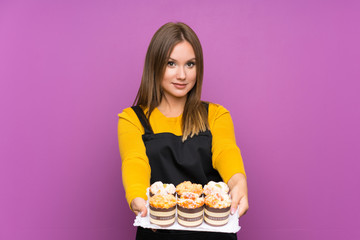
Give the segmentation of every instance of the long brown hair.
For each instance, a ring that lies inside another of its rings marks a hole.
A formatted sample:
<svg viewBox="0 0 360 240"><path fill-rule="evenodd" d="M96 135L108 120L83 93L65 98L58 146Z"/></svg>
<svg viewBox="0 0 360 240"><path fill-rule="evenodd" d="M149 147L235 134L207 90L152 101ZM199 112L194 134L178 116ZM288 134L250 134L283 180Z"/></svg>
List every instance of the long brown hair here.
<svg viewBox="0 0 360 240"><path fill-rule="evenodd" d="M206 109L204 105L201 101L201 93L203 77L203 56L201 44L195 32L187 25L181 22L175 23L169 22L159 28L153 37L149 45L146 55L141 84L134 102L134 105L138 105L148 109L146 115L149 120L152 111L160 104L162 97L161 82L163 78L170 55L174 47L179 43L185 41L189 42L194 50L196 62L196 82L193 88L187 93L187 100L184 107L182 118L182 128L183 136L182 140L185 141L189 136L192 137L202 131L206 131L208 127L208 122Z"/></svg>

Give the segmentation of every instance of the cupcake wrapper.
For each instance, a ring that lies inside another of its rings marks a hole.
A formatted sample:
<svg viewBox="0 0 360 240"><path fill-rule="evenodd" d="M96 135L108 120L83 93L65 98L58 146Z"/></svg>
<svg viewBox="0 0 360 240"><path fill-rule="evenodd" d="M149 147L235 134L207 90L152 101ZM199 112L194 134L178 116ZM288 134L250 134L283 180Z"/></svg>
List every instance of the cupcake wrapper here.
<svg viewBox="0 0 360 240"><path fill-rule="evenodd" d="M230 206L226 208L213 208L206 205L205 204L204 217L204 221L208 224L212 226L222 226L228 223L229 219L230 210Z"/></svg>
<svg viewBox="0 0 360 240"><path fill-rule="evenodd" d="M176 205L175 206L167 209L160 208L156 208L151 206L149 207L150 213L150 222L159 226L163 227L167 227L173 225L175 221Z"/></svg>
<svg viewBox="0 0 360 240"><path fill-rule="evenodd" d="M183 226L186 227L195 227L201 225L203 221L203 216L204 206L198 207L200 208L191 209L185 208L178 205L177 207L178 209L178 223Z"/></svg>

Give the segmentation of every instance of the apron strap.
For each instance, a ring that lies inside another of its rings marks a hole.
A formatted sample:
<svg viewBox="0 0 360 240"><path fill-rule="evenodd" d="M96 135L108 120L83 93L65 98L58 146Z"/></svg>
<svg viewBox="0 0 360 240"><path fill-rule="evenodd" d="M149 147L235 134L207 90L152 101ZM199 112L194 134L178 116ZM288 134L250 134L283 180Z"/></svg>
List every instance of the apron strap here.
<svg viewBox="0 0 360 240"><path fill-rule="evenodd" d="M133 109L141 123L144 128L145 134L153 134L153 131L150 125L149 121L145 115L143 111L140 107L141 106L132 106L131 108Z"/></svg>
<svg viewBox="0 0 360 240"><path fill-rule="evenodd" d="M145 132L145 134L154 134L150 124L149 121L145 115L143 111L140 107L141 106L132 106L131 108L133 109L141 123L144 128ZM202 102L202 103L205 107L208 114L209 103L207 102Z"/></svg>
<svg viewBox="0 0 360 240"><path fill-rule="evenodd" d="M208 113L209 103L207 102L202 102L202 103L205 107L206 109L207 114Z"/></svg>

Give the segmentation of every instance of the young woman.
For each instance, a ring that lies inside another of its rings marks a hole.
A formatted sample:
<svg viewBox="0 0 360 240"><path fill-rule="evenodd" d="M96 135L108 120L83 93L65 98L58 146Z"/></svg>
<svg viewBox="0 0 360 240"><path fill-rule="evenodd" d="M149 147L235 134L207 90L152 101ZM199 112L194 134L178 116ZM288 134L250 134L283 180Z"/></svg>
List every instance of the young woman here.
<svg viewBox="0 0 360 240"><path fill-rule="evenodd" d="M122 161L122 176L127 200L131 209L136 215L140 213L143 218L147 215L146 200L146 188L156 181L177 185L185 180L204 185L211 181L223 181L228 184L232 198L231 212L233 215L238 208L239 217L247 211L248 207L247 185L245 173L240 151L236 144L232 120L228 111L220 105L201 101L201 90L203 78L203 57L202 50L199 40L193 30L184 23L167 23L156 32L151 41L147 51L141 84L133 107L125 109L119 114L118 131L119 144ZM236 234L183 231L157 230L138 228L136 239L236 239Z"/></svg>

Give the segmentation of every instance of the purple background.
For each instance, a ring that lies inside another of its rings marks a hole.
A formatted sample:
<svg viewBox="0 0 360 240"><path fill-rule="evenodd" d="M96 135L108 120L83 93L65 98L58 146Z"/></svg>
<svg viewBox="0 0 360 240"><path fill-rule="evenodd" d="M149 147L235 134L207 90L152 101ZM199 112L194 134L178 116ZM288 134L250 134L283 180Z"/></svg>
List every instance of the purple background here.
<svg viewBox="0 0 360 240"><path fill-rule="evenodd" d="M239 239L360 239L359 123L360 119L359 104L360 56L359 1L282 0L276 1L117 1L13 1L1 0L0 5L0 103L1 110L0 137L0 240L89 239L133 239L135 235L134 216L127 206L122 185L120 160L117 139L117 114L132 104L139 85L146 49L153 34L161 25L169 21L185 21L196 31L203 45L205 61L203 99L221 104L230 110L234 121L237 140L242 152L248 176L250 210L240 221L242 229L238 234Z"/></svg>

